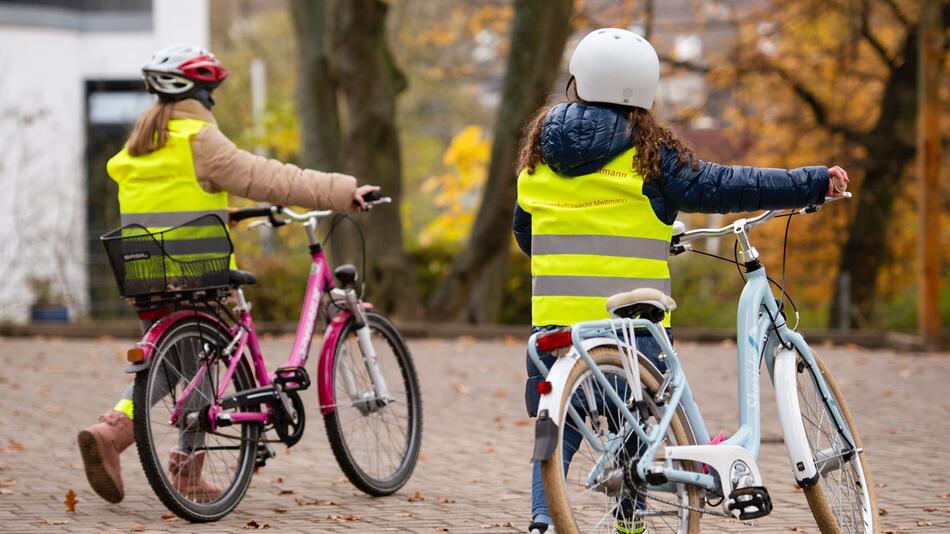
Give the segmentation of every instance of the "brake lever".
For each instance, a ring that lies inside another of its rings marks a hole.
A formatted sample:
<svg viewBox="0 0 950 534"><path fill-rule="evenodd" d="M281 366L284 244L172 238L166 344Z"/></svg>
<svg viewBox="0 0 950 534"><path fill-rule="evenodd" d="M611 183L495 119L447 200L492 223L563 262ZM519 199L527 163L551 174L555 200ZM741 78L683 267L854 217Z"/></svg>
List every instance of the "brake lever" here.
<svg viewBox="0 0 950 534"><path fill-rule="evenodd" d="M392 202L391 197L381 197L380 199L368 202L366 202L365 206L361 211L369 211L375 206L381 204L388 204Z"/></svg>
<svg viewBox="0 0 950 534"><path fill-rule="evenodd" d="M265 220L260 220L260 219L250 223L247 228L250 229L266 226L270 226L270 225L269 221Z"/></svg>

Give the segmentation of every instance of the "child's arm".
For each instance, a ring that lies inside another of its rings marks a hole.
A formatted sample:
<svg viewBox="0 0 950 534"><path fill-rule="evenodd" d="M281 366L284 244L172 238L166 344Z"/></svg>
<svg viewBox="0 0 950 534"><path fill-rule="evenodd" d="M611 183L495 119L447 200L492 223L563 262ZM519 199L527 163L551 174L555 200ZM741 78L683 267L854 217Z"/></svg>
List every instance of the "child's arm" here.
<svg viewBox="0 0 950 534"><path fill-rule="evenodd" d="M774 209L797 208L823 203L829 188L829 169L822 166L801 167L794 169L761 168L745 166L730 166L700 161L695 169L690 164L679 164L676 151L662 146L661 151L661 163L663 174L659 184L663 197L677 209L685 212L728 213Z"/></svg>
<svg viewBox="0 0 950 534"><path fill-rule="evenodd" d="M352 209L357 188L355 178L345 174L327 173L301 168L272 159L264 158L238 148L216 127L208 125L192 138L191 143L196 175L203 188L212 192L223 191L261 202L267 202L287 206L300 206L307 209L331 210L343 212Z"/></svg>
<svg viewBox="0 0 950 534"><path fill-rule="evenodd" d="M516 202L513 219L513 232L517 243L519 247L526 255L531 256L531 240L532 236L531 227L531 215L520 207L520 205Z"/></svg>

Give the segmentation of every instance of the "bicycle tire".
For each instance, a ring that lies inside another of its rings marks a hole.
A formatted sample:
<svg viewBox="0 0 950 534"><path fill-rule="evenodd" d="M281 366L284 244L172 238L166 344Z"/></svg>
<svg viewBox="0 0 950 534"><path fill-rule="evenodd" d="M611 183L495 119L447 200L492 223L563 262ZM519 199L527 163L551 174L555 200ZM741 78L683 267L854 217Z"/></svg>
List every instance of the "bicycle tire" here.
<svg viewBox="0 0 950 534"><path fill-rule="evenodd" d="M344 430L340 416L341 406L339 399L333 399L336 404L333 410L323 415L330 445L339 466L350 482L360 490L372 496L384 496L393 494L408 482L416 466L421 445L423 418L422 420L421 393L416 372L408 347L396 328L383 316L375 312L366 312L367 323L374 332L379 334L388 344L396 358L407 397L407 411L410 427L406 437L408 442L405 453L399 465L390 476L383 478L373 477L360 465L347 443ZM335 391L338 372L341 362L345 361L341 354L348 338L356 335L355 323L351 319L343 328L334 348L334 363L331 390Z"/></svg>
<svg viewBox="0 0 950 534"><path fill-rule="evenodd" d="M567 495L565 474L561 465L563 433L568 412L565 405L576 388L575 384L589 368L584 360L579 360L568 376L564 389L564 396L561 400L560 421L555 421L559 430L557 445L550 459L542 461L541 471L545 494L556 531L560 534L577 534L581 532L575 519L573 510ZM682 410L678 408L669 428L677 442L684 445L696 443L691 428ZM662 381L662 377L652 365L646 365L640 361L640 378L645 390L643 398L650 398L655 395ZM616 348L598 347L588 351L597 366L611 366L623 369L621 357ZM692 534L699 534L701 514L687 511L687 518L684 531L681 519L679 531ZM687 486L688 506L699 508L701 501L701 494L697 486ZM687 470L695 470L691 462L684 462L683 468Z"/></svg>
<svg viewBox="0 0 950 534"><path fill-rule="evenodd" d="M803 488L810 509L822 534L850 534L841 529L837 520L831 503L823 485L820 481L810 487ZM813 353L814 358L835 401L840 408L841 413L850 430L856 446L861 449L862 443L850 411L836 382L823 359ZM865 525L863 532L868 533L879 534L881 530L877 501L865 454L863 450L853 457L859 463L864 480L863 484L868 493L869 509L865 519L870 519L871 523ZM805 368L810 369L806 364Z"/></svg>
<svg viewBox="0 0 950 534"><path fill-rule="evenodd" d="M242 445L239 470L220 498L210 503L199 503L188 500L172 487L165 473L160 456L168 451L158 451L150 431L150 409L142 409L138 407L149 406L151 376L158 368L165 351L169 350L178 337L192 331L192 336L198 332L200 339L217 343L223 348L230 341L230 334L218 325L206 319L188 317L171 326L158 342L149 369L136 374L134 386L133 402L136 410L133 425L139 458L148 481L153 491L166 508L177 516L194 523L212 522L224 517L238 505L246 493L253 475L260 432L260 425L251 424L241 425ZM237 355L242 358L232 378L235 390L239 391L256 387L249 366L243 355ZM256 407L243 409L249 411L259 411Z"/></svg>

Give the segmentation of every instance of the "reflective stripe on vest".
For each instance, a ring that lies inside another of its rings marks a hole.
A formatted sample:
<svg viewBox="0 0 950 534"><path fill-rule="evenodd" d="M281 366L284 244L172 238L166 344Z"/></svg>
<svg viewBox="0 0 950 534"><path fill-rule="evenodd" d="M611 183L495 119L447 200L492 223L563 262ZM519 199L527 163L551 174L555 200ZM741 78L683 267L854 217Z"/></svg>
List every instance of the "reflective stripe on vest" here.
<svg viewBox="0 0 950 534"><path fill-rule="evenodd" d="M643 178L633 170L634 149L619 155L597 172L572 178L558 175L545 165L538 165L533 175L523 171L518 180L518 201L520 206L532 215L532 321L534 325L568 325L583 321L608 318L609 314L605 308L606 297L641 287L656 288L670 295L671 287L668 263L672 227L657 219L648 199L642 192Z"/></svg>
<svg viewBox="0 0 950 534"><path fill-rule="evenodd" d="M196 176L190 140L209 124L195 119L171 119L168 124L169 136L164 147L145 155L131 156L125 148L108 161L107 170L110 176L119 186L119 203L122 225L137 224L152 233L187 223L208 214L214 214L227 224L228 197L226 192L209 193L200 186ZM209 218L178 234L179 238L165 243L166 253L177 255L227 253L230 247L220 231L209 230L208 237L202 237L201 224L217 224ZM231 267L236 268L232 256Z"/></svg>

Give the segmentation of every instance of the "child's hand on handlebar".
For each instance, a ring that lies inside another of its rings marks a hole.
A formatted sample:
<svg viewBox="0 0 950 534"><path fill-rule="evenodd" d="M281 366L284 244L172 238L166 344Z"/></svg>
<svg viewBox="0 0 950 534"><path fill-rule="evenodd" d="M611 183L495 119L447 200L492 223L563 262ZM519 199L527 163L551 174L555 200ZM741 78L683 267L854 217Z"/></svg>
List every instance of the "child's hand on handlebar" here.
<svg viewBox="0 0 950 534"><path fill-rule="evenodd" d="M366 209L366 201L363 197L370 193L381 190L379 186L369 185L358 186L355 192L352 207L353 211L362 211Z"/></svg>
<svg viewBox="0 0 950 534"><path fill-rule="evenodd" d="M847 172L839 166L834 166L828 169L829 177L829 186L826 196L832 198L837 198L842 197L847 190L849 179Z"/></svg>

